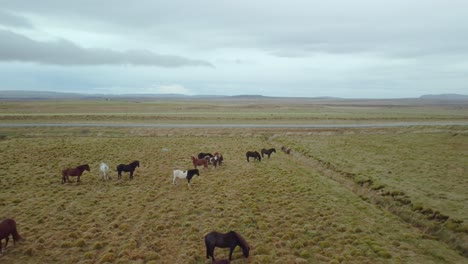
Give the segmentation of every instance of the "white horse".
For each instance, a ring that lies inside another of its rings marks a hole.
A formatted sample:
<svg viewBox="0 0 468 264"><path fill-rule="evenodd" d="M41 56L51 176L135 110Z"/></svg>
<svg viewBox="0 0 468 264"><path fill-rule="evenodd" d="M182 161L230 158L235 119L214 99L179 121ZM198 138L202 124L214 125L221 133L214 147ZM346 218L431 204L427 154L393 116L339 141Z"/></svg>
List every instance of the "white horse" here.
<svg viewBox="0 0 468 264"><path fill-rule="evenodd" d="M108 176L109 171L109 167L106 163L102 162L101 161L100 168L100 173L101 179L108 180L109 180L109 174Z"/></svg>
<svg viewBox="0 0 468 264"><path fill-rule="evenodd" d="M183 179L187 179L189 188L190 186L190 182L192 178L196 175L199 176L199 170L197 169L192 169L190 170L183 171L181 170L174 170L173 173L173 182L174 186L177 182L176 179L178 178Z"/></svg>

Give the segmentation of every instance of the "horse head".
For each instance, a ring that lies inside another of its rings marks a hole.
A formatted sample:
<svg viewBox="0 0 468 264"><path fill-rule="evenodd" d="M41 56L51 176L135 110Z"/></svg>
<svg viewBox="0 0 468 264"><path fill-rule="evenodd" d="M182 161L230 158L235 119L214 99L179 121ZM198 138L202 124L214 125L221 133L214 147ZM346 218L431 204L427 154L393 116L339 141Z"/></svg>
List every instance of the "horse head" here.
<svg viewBox="0 0 468 264"><path fill-rule="evenodd" d="M86 165L83 165L83 169L89 172L90 172L90 168L88 164L84 164Z"/></svg>

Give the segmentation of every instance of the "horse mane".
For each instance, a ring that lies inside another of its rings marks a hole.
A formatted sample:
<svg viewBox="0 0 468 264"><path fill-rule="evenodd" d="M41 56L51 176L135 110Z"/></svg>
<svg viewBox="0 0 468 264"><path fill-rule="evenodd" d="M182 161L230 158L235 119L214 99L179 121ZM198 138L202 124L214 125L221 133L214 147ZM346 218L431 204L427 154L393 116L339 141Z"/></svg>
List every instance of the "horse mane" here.
<svg viewBox="0 0 468 264"><path fill-rule="evenodd" d="M89 165L87 164L82 164L84 165L80 165L75 168L82 170L80 169L85 170L87 167L89 170Z"/></svg>

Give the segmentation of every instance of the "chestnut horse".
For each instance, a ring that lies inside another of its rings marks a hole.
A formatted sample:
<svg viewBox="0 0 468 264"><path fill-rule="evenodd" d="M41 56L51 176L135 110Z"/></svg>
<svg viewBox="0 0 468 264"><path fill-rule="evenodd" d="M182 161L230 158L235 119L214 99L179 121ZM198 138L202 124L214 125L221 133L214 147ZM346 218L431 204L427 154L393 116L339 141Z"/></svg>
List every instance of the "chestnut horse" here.
<svg viewBox="0 0 468 264"><path fill-rule="evenodd" d="M194 166L196 170L197 166L203 166L204 168L208 168L208 160L206 159L198 159L193 156L191 156L193 165L194 165Z"/></svg>
<svg viewBox="0 0 468 264"><path fill-rule="evenodd" d="M85 170L89 172L90 170L90 168L88 164L84 164L84 165L77 166L76 168L68 168L62 171L62 184L66 182L70 182L69 177L70 176L77 176L77 182L80 182L80 178L82 174Z"/></svg>
<svg viewBox="0 0 468 264"><path fill-rule="evenodd" d="M242 236L234 231L231 231L227 233L221 233L214 231L206 235L205 237L206 253L206 257L209 258L211 257L214 262L215 260L214 255L214 251L215 247L226 248L230 248L229 260L232 260L232 254L234 250L237 246L240 246L243 252L244 257L248 258L249 256L250 247Z"/></svg>
<svg viewBox="0 0 468 264"><path fill-rule="evenodd" d="M1 240L6 239L5 248L6 249L9 239L10 233L12 236L14 245L16 245L16 241L19 241L23 239L19 234L16 227L16 222L12 219L4 219L0 224L0 256L2 252L2 249Z"/></svg>

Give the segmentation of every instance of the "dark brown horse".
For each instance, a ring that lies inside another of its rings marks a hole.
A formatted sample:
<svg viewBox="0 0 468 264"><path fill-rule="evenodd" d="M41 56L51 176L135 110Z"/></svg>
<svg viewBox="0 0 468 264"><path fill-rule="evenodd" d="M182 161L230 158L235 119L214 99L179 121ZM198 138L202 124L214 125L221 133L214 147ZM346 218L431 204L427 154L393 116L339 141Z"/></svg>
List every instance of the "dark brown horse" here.
<svg viewBox="0 0 468 264"><path fill-rule="evenodd" d="M232 254L236 246L240 246L243 252L244 257L248 258L249 254L250 248L248 244L242 236L234 231L231 231L227 233L221 233L214 231L206 235L205 237L206 253L206 257L209 258L211 257L214 262L215 260L214 255L214 251L215 247L226 248L230 248L229 260L232 260Z"/></svg>
<svg viewBox="0 0 468 264"><path fill-rule="evenodd" d="M204 159L198 159L193 156L191 156L193 165L194 165L194 166L196 170L197 166L203 166L204 168L208 168L208 160L203 158Z"/></svg>
<svg viewBox="0 0 468 264"><path fill-rule="evenodd" d="M274 148L269 148L271 149L266 150L268 149L262 149L261 152L262 157L264 157L264 154L268 156L269 159L271 157L269 156L273 153L276 153L276 149Z"/></svg>
<svg viewBox="0 0 468 264"><path fill-rule="evenodd" d="M247 152L246 153L246 157L248 162L249 162L249 158L254 158L254 160L256 160L261 161L261 157L259 152L257 151L249 151Z"/></svg>
<svg viewBox="0 0 468 264"><path fill-rule="evenodd" d="M76 168L68 168L62 171L62 184L68 182L70 182L69 177L70 176L77 176L77 182L80 182L80 178L82 174L85 170L89 172L90 170L90 168L88 164L84 164L84 165L77 166Z"/></svg>
<svg viewBox="0 0 468 264"><path fill-rule="evenodd" d="M133 179L133 174L135 170L135 168L140 166L140 164L138 160L136 160L131 163L127 165L128 164L119 164L117 167L118 175L118 179L121 179L122 175L120 174L123 172L129 172L130 174L129 178L132 179Z"/></svg>
<svg viewBox="0 0 468 264"><path fill-rule="evenodd" d="M16 222L12 219L4 219L0 224L0 256L2 252L2 247L1 242L4 238L6 241L5 246L5 250L6 248L9 240L9 236L12 235L14 245L16 245L16 241L19 241L23 239L19 234L16 227Z"/></svg>

